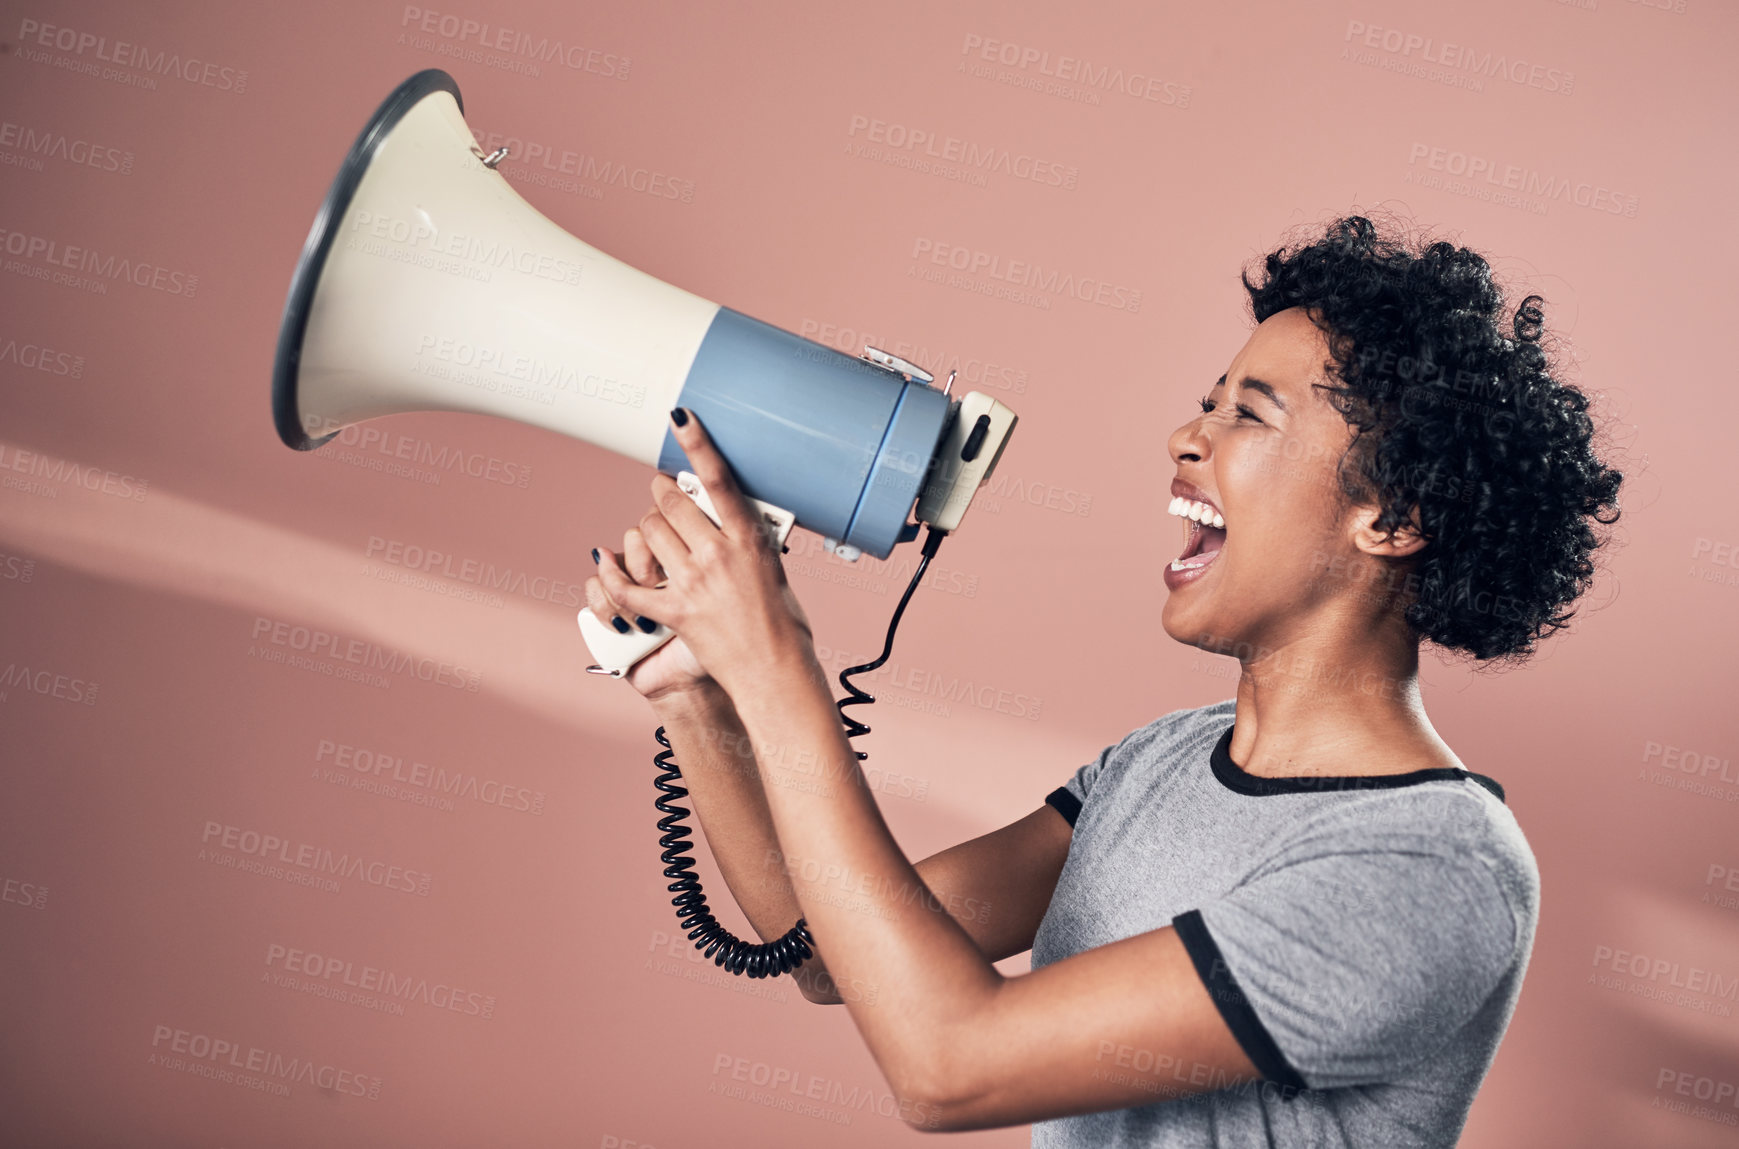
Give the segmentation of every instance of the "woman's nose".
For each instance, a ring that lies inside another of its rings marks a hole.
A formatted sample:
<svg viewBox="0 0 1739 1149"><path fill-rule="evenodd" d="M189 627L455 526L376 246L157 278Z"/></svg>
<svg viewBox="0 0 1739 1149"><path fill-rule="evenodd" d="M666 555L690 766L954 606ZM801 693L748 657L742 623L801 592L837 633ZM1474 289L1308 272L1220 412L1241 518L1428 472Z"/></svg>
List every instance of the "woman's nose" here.
<svg viewBox="0 0 1739 1149"><path fill-rule="evenodd" d="M1168 451L1175 464L1188 461L1204 461L1210 453L1211 445L1205 433L1202 418L1198 416L1183 424L1173 431L1168 440Z"/></svg>

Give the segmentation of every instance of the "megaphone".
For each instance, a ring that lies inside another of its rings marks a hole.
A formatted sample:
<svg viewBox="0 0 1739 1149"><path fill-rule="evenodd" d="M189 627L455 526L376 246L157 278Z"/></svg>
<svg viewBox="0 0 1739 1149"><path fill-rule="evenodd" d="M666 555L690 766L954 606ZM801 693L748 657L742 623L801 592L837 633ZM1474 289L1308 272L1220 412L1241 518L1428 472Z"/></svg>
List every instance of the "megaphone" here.
<svg viewBox="0 0 1739 1149"><path fill-rule="evenodd" d="M943 533L956 529L976 489L991 475L1017 419L1012 410L978 391L956 398L917 365L870 347L856 358L687 292L606 254L562 229L521 198L499 169L507 149L484 154L466 123L458 84L442 69L413 74L386 98L352 145L315 219L291 281L274 364L273 411L279 438L292 449L313 450L356 422L411 411L458 411L501 416L566 434L670 473L710 516L710 507L669 427L668 411L678 405L695 412L780 544L794 524L824 536L829 551L851 562L865 552L883 560L923 524ZM672 635L668 628L621 636L583 610L579 623L601 671L618 676Z"/></svg>

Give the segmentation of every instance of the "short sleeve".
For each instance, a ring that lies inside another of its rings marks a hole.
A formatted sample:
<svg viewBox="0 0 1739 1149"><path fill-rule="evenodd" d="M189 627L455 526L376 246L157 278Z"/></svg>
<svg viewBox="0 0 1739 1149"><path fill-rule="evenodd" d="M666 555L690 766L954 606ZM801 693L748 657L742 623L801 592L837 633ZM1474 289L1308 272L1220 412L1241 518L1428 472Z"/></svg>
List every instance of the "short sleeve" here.
<svg viewBox="0 0 1739 1149"><path fill-rule="evenodd" d="M1122 740L1106 747L1090 762L1080 766L1065 783L1047 795L1045 801L1056 809L1073 827L1095 781L1109 759L1129 739L1128 735Z"/></svg>
<svg viewBox="0 0 1739 1149"><path fill-rule="evenodd" d="M1436 1052L1478 1012L1514 960L1519 928L1503 890L1478 857L1383 849L1364 852L1328 853L1272 868L1197 909L1176 916L1173 924L1228 1025L1252 1061L1267 1079L1300 1088L1329 1088L1390 1081Z"/></svg>

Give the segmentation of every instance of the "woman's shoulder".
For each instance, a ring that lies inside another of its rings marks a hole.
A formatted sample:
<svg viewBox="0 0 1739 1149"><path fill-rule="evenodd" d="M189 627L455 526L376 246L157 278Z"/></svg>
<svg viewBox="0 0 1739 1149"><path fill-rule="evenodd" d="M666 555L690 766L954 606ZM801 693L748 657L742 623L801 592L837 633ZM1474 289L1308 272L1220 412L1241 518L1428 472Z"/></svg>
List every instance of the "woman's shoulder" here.
<svg viewBox="0 0 1739 1149"><path fill-rule="evenodd" d="M1229 698L1205 704L1167 711L1126 735L1119 745L1125 746L1151 743L1157 741L1191 741L1207 737L1211 744L1235 718L1236 698Z"/></svg>
<svg viewBox="0 0 1739 1149"><path fill-rule="evenodd" d="M1482 871L1490 877L1518 917L1531 920L1537 916L1540 879L1536 858L1518 819L1505 800L1463 768L1461 777L1446 776L1414 785L1362 792L1348 801L1316 811L1314 831L1357 840L1360 848L1374 848L1412 855L1429 855L1446 868Z"/></svg>

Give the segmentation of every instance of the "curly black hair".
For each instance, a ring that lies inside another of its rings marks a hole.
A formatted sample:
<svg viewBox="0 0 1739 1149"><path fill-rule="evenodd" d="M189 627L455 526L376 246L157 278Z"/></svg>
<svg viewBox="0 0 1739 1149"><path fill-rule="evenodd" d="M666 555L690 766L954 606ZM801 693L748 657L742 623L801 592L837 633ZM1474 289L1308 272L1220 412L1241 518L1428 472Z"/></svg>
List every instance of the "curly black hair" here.
<svg viewBox="0 0 1739 1149"><path fill-rule="evenodd" d="M1257 323L1286 308L1303 307L1325 335L1331 359L1324 364L1329 401L1355 431L1336 475L1346 497L1380 507L1376 528L1390 533L1415 519L1427 543L1413 558L1403 616L1420 638L1480 660L1524 661L1540 639L1566 626L1596 573L1592 553L1605 541L1591 525L1616 523L1622 474L1596 457L1588 396L1560 378L1544 344L1543 299L1531 293L1510 314L1485 258L1466 247L1388 235L1362 215L1334 219L1314 241L1277 248L1263 258L1260 282L1240 272Z"/></svg>

